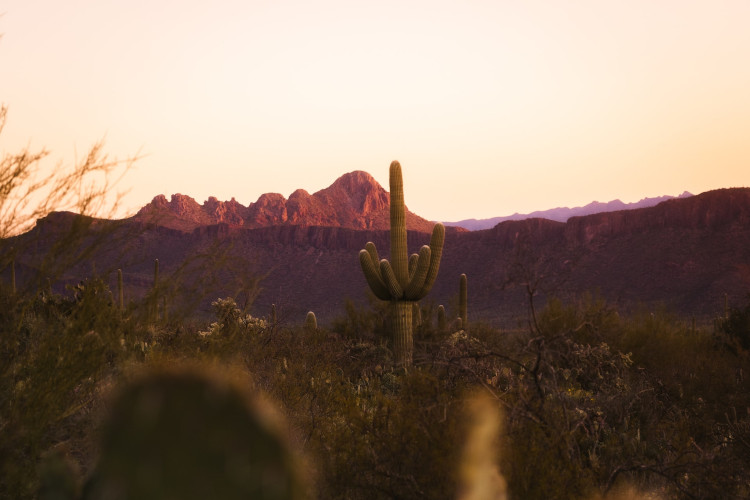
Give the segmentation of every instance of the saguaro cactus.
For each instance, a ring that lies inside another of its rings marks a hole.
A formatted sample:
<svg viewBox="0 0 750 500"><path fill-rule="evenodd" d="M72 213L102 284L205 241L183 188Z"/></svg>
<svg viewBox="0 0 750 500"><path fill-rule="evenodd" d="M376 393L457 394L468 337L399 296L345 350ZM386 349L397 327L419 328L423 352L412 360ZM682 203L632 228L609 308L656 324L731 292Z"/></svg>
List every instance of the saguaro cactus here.
<svg viewBox="0 0 750 500"><path fill-rule="evenodd" d="M188 499L231 498L295 499L305 498L298 458L293 453L281 431L282 427L273 425L277 417L262 399L254 397L228 375L214 374L185 367L181 370L156 371L123 387L114 401L111 413L104 426L99 462L84 486L83 499L116 498L158 499L173 498Z"/></svg>
<svg viewBox="0 0 750 500"><path fill-rule="evenodd" d="M461 325L464 330L468 330L467 307L467 278L466 274L461 274L460 278L459 287L459 316L461 319Z"/></svg>
<svg viewBox="0 0 750 500"><path fill-rule="evenodd" d="M275 327L277 322L277 310L276 305L274 302L271 306L270 316L269 317L269 321L272 327Z"/></svg>
<svg viewBox="0 0 750 500"><path fill-rule="evenodd" d="M124 301L123 280L123 276L122 269L118 269L117 272L118 299L119 310L122 311L124 310Z"/></svg>
<svg viewBox="0 0 750 500"><path fill-rule="evenodd" d="M394 353L398 363L408 366L412 363L413 341L412 312L413 303L425 297L432 287L437 276L440 262L445 234L444 226L439 222L434 226L430 244L422 246L418 254L408 256L403 183L401 167L397 161L393 161L390 166L389 178L390 186L390 263L387 259L380 260L374 243L368 242L365 248L359 252L360 263L367 281L374 294L381 300L390 301L391 307L393 343Z"/></svg>
<svg viewBox="0 0 750 500"><path fill-rule="evenodd" d="M154 272L153 295L153 321L159 321L159 314L158 291L159 269L159 259L157 258L154 262Z"/></svg>
<svg viewBox="0 0 750 500"><path fill-rule="evenodd" d="M315 315L313 311L309 311L307 314L305 321L305 328L309 330L316 330L317 328L317 320Z"/></svg>
<svg viewBox="0 0 750 500"><path fill-rule="evenodd" d="M440 333L444 333L446 331L447 327L446 313L443 305L439 305L437 312L438 330Z"/></svg>

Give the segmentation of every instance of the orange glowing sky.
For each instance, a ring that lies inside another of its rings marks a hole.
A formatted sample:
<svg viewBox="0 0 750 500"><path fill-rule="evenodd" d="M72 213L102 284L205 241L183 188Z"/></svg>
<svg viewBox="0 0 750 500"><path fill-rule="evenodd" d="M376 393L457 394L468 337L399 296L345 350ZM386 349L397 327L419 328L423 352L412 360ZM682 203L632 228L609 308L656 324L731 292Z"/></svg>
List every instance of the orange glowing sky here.
<svg viewBox="0 0 750 500"><path fill-rule="evenodd" d="M107 152L121 158L140 152L145 155L119 185L129 190L124 206L133 211L159 194L183 193L203 202L210 195L249 204L264 192L318 191L348 171L367 170L386 188L389 161L401 160L408 208L431 220L482 218L619 198L627 203L645 197L750 185L750 2L669 0L583 1L328 1L6 0L0 4L0 100L9 106L8 122L0 138L0 151L7 154L28 145L51 150L53 159L69 162L105 135Z"/></svg>

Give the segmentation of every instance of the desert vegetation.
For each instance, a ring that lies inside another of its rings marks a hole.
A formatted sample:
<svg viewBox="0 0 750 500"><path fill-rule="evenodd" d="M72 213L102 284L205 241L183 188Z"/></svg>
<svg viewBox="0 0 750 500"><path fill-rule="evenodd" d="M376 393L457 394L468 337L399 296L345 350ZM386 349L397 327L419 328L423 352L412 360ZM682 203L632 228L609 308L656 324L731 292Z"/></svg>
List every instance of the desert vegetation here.
<svg viewBox="0 0 750 500"><path fill-rule="evenodd" d="M567 303L549 299L529 327L505 332L473 320L471 332L438 327L436 309L424 305L414 329L413 365L406 370L394 355L387 336L388 306L376 301L369 309L348 304L330 327L311 327L309 318L277 320L249 316L230 297L214 301L215 319L207 324L176 317L153 316L151 298L129 302L123 310L101 277L91 277L64 296L43 289L33 294L14 293L6 283L2 289L2 374L0 388L2 497L20 498L96 498L115 468L137 459L122 452L113 459L112 425L135 425L120 419L130 399L151 379L162 391L176 371L195 374L183 390L201 392L189 384L220 384L239 389L227 408L250 408L241 419L253 420L261 393L275 429L267 431L282 472L274 473L291 497L332 498L456 498L471 490L464 478L478 476L471 466L494 478L494 498L597 498L628 488L663 498L746 498L750 493L750 395L747 311L748 305L732 308L713 325L696 326L664 311L644 311L626 317L593 296ZM501 416L487 445L490 466L475 466L464 445L468 436L481 431L483 419L472 407ZM214 479L215 470L187 460L177 477ZM172 425L200 411L178 402L164 410ZM163 432L162 450L185 440Z"/></svg>

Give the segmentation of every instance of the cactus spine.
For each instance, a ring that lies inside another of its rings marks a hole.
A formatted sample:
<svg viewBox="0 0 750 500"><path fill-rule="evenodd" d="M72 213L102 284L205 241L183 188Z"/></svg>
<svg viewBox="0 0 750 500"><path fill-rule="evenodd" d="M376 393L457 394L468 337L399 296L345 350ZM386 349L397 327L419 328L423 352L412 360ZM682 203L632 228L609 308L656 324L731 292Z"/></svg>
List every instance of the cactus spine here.
<svg viewBox="0 0 750 500"><path fill-rule="evenodd" d="M459 284L459 316L461 319L461 326L464 330L468 330L467 307L467 278L466 274L461 274Z"/></svg>
<svg viewBox="0 0 750 500"><path fill-rule="evenodd" d="M122 269L117 269L118 278L117 276L118 296L118 303L120 311L124 311L124 303L123 280L123 276Z"/></svg>
<svg viewBox="0 0 750 500"><path fill-rule="evenodd" d="M307 314L305 321L305 328L309 330L317 330L317 320L315 315L313 311L309 311Z"/></svg>
<svg viewBox="0 0 750 500"><path fill-rule="evenodd" d="M439 222L434 226L430 244L422 246L418 254L408 256L403 183L401 167L397 161L393 161L390 166L389 178L390 188L390 263L387 259L380 260L374 243L368 242L365 248L359 252L360 263L367 281L374 294L381 300L391 301L392 329L394 352L397 362L405 366L411 366L413 347L412 304L426 296L434 284L439 268L445 234L444 226Z"/></svg>

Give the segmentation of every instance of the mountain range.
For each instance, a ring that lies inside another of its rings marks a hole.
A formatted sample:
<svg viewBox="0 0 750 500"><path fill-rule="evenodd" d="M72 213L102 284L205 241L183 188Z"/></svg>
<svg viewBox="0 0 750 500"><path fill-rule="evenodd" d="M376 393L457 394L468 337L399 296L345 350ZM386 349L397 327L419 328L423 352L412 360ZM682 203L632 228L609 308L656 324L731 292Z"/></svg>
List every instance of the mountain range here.
<svg viewBox="0 0 750 500"><path fill-rule="evenodd" d="M252 303L251 312L263 317L275 302L282 317L301 322L306 312L313 309L322 325L341 315L347 298L366 306L369 290L359 267L358 252L371 240L386 258L389 245L389 195L367 172L352 172L336 180L330 187L311 195L299 189L287 199L277 194L264 195L247 208L233 200L224 203L212 198L202 204L185 195L158 196L131 218L117 221L97 220L88 228L76 251L85 258L54 280L53 289L61 292L93 272L107 276L112 287L116 286L114 269L122 268L126 298L137 301L153 287L154 259L160 259L160 283L171 284L170 300L173 308L197 298L190 311L208 315L212 299L235 295L240 302ZM447 228L443 259L435 285L425 304L445 304L450 312L457 297L459 276L465 272L469 279L470 317L512 328L525 320L531 291L540 304L552 295L574 300L591 291L622 310L663 308L707 322L723 312L726 296L731 304L745 304L750 286L750 188L731 188L663 201L655 206L569 217L566 222L540 218L504 221L489 229L471 231L454 227ZM43 283L42 264L80 217L71 213L54 213L38 221L33 230L4 242L18 250L17 275L19 283ZM409 252L428 242L432 223L410 212L407 216ZM97 241L97 253L87 253L83 246ZM1 274L6 284L10 278L7 267Z"/></svg>
<svg viewBox="0 0 750 500"><path fill-rule="evenodd" d="M455 222L443 222L447 226L457 226L472 230L488 229L502 222L513 220L520 220L532 218L542 218L560 222L565 222L572 217L600 213L651 207L675 197L666 195L665 196L644 198L637 202L625 203L618 199L604 203L595 201L583 206L571 208L561 207L524 214L515 213L511 215L484 219L467 219ZM694 195L685 190L678 198L686 198Z"/></svg>
<svg viewBox="0 0 750 500"><path fill-rule="evenodd" d="M257 201L245 207L233 198L229 201L219 201L213 196L200 206L193 198L180 194L173 194L168 202L164 195L157 196L134 216L134 221L155 223L161 226L190 232L198 227L221 223L249 229L280 225L344 227L354 229L389 229L389 193L367 172L356 171L342 175L330 186L311 195L301 188L293 192L288 199L277 193L267 193L260 196ZM407 227L417 231L431 231L433 224L407 210L406 217Z"/></svg>

